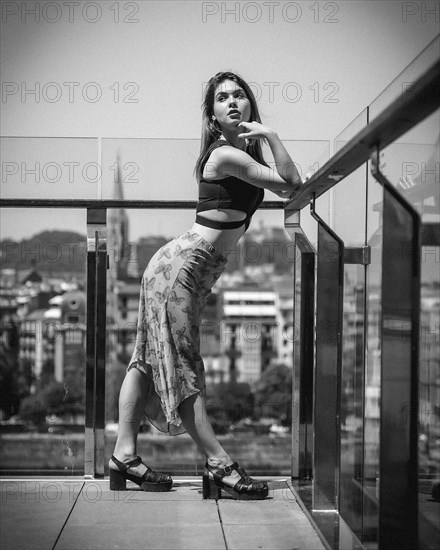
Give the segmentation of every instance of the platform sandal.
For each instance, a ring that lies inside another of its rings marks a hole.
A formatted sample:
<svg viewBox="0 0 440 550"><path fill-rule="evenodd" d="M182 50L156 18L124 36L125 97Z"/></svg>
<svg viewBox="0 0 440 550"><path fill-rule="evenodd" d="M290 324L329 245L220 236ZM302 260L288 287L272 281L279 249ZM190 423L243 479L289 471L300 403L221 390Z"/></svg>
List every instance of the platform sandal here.
<svg viewBox="0 0 440 550"><path fill-rule="evenodd" d="M235 500L259 500L268 497L268 487L267 483L254 480L235 462L225 468L215 468L206 463L203 478L203 499L220 499L222 495L222 490L227 491Z"/></svg>
<svg viewBox="0 0 440 550"><path fill-rule="evenodd" d="M162 492L169 491L172 487L173 481L170 475L156 472L148 467L146 471L141 477L127 472L128 468L137 466L143 462L139 456L128 462L124 463L112 456L111 459L118 468L118 470L110 469L110 490L117 491L126 490L126 481L129 480L139 485L141 490L151 492Z"/></svg>

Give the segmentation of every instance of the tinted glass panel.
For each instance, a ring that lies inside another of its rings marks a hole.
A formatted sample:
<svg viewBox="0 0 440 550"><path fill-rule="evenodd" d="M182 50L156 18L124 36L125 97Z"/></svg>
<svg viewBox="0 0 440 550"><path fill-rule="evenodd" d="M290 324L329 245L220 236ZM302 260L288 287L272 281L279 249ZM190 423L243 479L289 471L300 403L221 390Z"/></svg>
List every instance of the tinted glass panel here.
<svg viewBox="0 0 440 550"><path fill-rule="evenodd" d="M314 505L314 509L328 509L337 506L337 495L339 460L339 396L340 374L340 354L339 350L341 333L342 277L341 251L338 241L319 223L318 230L316 333L316 354L314 418L315 422Z"/></svg>
<svg viewBox="0 0 440 550"><path fill-rule="evenodd" d="M341 436L340 509L341 515L358 537L362 537L362 495L363 479L362 475L363 455L363 394L364 372L364 315L365 267L358 265L346 265L344 269L344 299L343 332L341 380Z"/></svg>
<svg viewBox="0 0 440 550"><path fill-rule="evenodd" d="M1 411L0 434L1 440L0 466L3 474L66 475L79 475L84 473L85 368L86 326L86 233L85 212L77 210L14 208L1 210L1 245L2 267L0 275L1 323L0 349L2 376L0 403ZM51 229L47 229L49 218L52 222Z"/></svg>
<svg viewBox="0 0 440 550"><path fill-rule="evenodd" d="M421 312L420 335L420 365L419 374L420 378L419 393L419 532L422 548L434 549L440 547L440 366L440 340L439 336L440 320L440 275L439 271L440 255L440 246L422 246L421 265Z"/></svg>
<svg viewBox="0 0 440 550"><path fill-rule="evenodd" d="M98 156L98 138L49 138L1 137L0 142L0 155L2 159L2 171L1 194L2 198L31 199L95 199L100 198L101 175L101 168Z"/></svg>
<svg viewBox="0 0 440 550"><path fill-rule="evenodd" d="M314 289L315 267L315 254L310 245L302 235L297 235L297 241L295 271L294 320L293 394L292 431L292 477L311 477L312 471L313 436L312 419L313 393L313 369L314 357L313 344L314 322Z"/></svg>
<svg viewBox="0 0 440 550"><path fill-rule="evenodd" d="M382 268L382 218L383 188L373 179L369 177L368 182L367 243L371 250L371 263L367 266L366 285L366 354L364 404L364 454L363 477L364 488L363 509L363 542L370 548L377 548L377 542L379 491L379 449L380 403L381 359L381 329L380 325L382 292L381 288Z"/></svg>
<svg viewBox="0 0 440 550"><path fill-rule="evenodd" d="M419 260L419 248L417 222L407 207L402 205L387 188L384 192L383 226L382 307L382 358L380 458L380 504L379 547L395 547L411 549L417 546L417 535L413 504L417 497L415 468L417 439L417 389L419 313Z"/></svg>

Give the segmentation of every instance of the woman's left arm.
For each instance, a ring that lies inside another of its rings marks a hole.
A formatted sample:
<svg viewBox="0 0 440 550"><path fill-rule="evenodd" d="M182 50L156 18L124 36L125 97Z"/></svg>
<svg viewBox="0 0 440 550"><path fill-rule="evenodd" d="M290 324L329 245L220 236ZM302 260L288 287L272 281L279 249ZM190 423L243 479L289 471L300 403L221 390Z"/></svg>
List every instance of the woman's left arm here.
<svg viewBox="0 0 440 550"><path fill-rule="evenodd" d="M267 138L275 163L278 174L288 183L295 187L292 191L297 189L302 183L302 181L296 166L275 131L268 133Z"/></svg>
<svg viewBox="0 0 440 550"><path fill-rule="evenodd" d="M291 193L297 190L302 183L300 175L292 159L275 131L257 122L243 122L239 125L245 129L245 133L239 135L238 137L249 139L265 138L268 142L275 162L276 169L279 175L283 180L292 185ZM284 197L288 196L289 191L283 191L281 196Z"/></svg>

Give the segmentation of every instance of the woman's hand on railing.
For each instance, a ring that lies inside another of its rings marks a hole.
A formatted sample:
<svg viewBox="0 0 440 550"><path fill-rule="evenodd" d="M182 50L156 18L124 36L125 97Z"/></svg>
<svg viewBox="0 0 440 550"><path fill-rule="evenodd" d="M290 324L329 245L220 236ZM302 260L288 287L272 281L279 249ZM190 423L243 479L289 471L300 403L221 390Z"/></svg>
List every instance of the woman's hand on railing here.
<svg viewBox="0 0 440 550"><path fill-rule="evenodd" d="M303 184L297 184L288 190L280 191L275 192L276 195L285 200L290 200L295 195L302 185ZM311 171L305 175L304 182L302 183L305 183L312 175Z"/></svg>
<svg viewBox="0 0 440 550"><path fill-rule="evenodd" d="M273 191L276 195L285 200L288 200L294 197L292 196L298 191L301 186L300 184L297 185L288 190L280 191Z"/></svg>

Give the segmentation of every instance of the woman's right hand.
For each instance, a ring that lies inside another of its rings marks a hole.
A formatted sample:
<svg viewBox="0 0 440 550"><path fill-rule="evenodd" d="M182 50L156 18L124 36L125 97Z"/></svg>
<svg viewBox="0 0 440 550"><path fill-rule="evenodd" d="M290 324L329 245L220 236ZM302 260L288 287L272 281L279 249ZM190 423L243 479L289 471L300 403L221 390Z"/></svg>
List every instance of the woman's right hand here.
<svg viewBox="0 0 440 550"><path fill-rule="evenodd" d="M237 125L240 128L244 130L244 133L238 134L238 138L252 139L256 139L267 138L275 133L272 129L256 121L251 122L242 122Z"/></svg>

